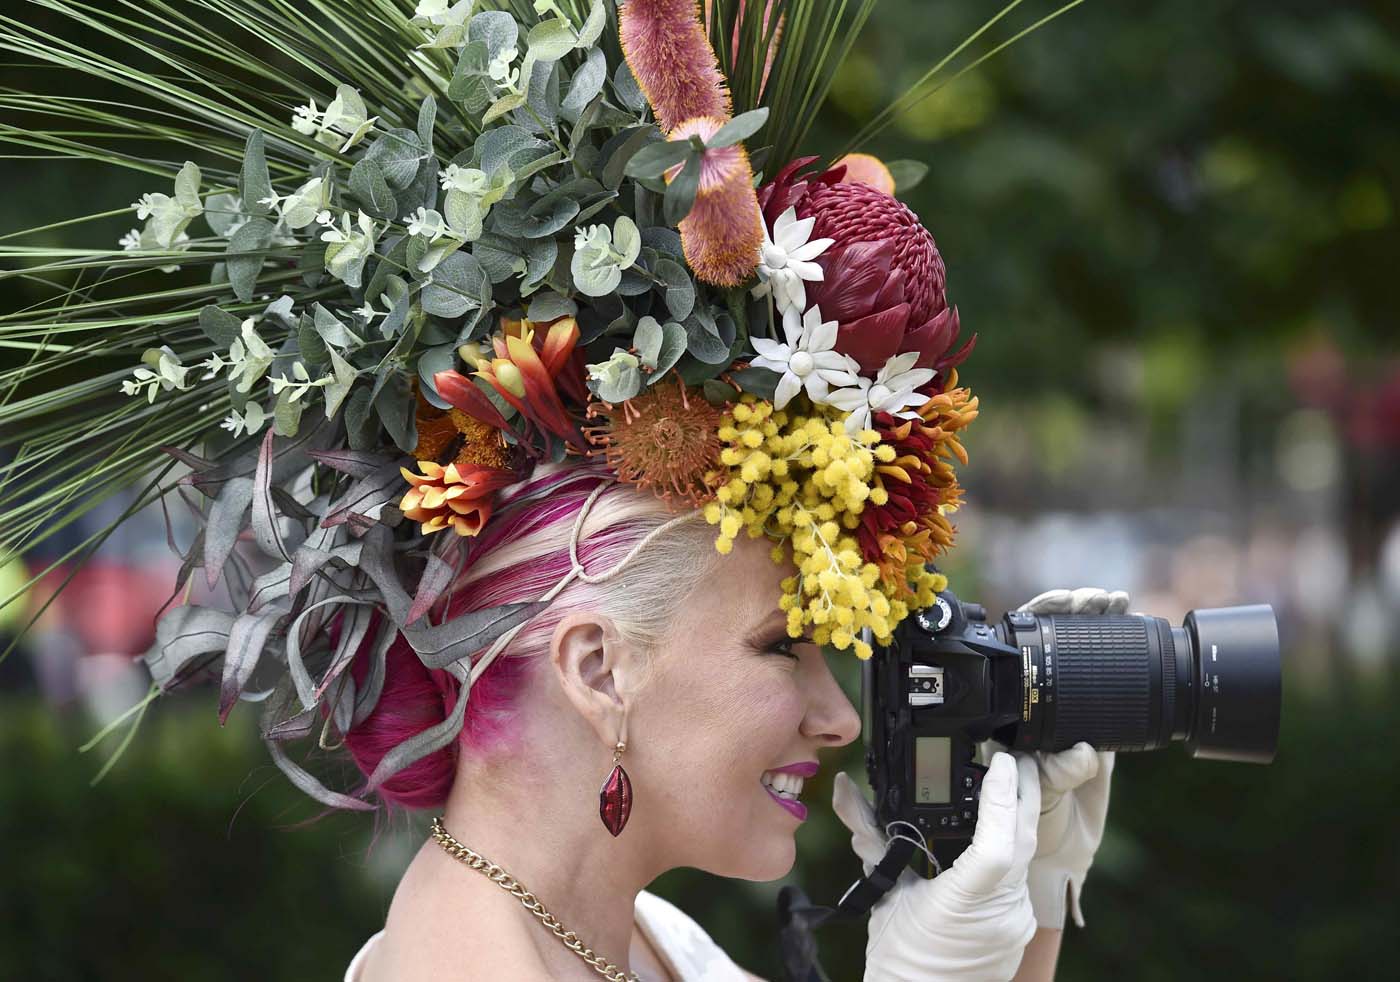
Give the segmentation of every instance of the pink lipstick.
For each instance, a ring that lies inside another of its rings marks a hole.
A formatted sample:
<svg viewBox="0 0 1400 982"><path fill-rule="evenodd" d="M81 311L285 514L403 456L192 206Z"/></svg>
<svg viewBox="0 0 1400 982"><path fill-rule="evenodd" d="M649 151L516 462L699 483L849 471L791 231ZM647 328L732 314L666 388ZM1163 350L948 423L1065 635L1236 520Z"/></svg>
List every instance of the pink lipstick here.
<svg viewBox="0 0 1400 982"><path fill-rule="evenodd" d="M773 800L795 817L800 821L805 821L808 813L807 807L799 801L785 799L775 794L771 789L764 785L765 790Z"/></svg>

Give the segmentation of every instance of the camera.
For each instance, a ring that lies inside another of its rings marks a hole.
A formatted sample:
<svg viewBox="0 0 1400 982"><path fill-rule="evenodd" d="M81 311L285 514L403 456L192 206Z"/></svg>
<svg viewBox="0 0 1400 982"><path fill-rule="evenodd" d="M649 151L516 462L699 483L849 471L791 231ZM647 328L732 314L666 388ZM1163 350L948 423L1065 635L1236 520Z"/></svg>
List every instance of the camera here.
<svg viewBox="0 0 1400 982"><path fill-rule="evenodd" d="M1178 628L1162 618L1138 614L1076 615L1011 612L992 625L984 608L943 591L931 606L911 613L862 666L862 707L867 767L880 826L899 820L914 825L944 868L968 846L976 825L980 782L986 768L975 760L978 743L991 738L1014 750L1061 751L1083 740L1100 750L1146 751L1181 741L1194 757L1269 764L1277 749L1281 704L1281 666L1276 619L1270 605L1256 605L1192 610ZM924 877L935 873L924 854L915 853L915 866ZM890 830L910 835L908 825Z"/></svg>

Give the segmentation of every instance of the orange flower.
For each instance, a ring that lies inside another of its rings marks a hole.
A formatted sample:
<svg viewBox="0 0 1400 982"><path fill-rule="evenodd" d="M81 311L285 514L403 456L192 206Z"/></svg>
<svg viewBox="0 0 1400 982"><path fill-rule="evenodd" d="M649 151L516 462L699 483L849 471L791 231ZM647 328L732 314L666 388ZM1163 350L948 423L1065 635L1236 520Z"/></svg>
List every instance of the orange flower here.
<svg viewBox="0 0 1400 982"><path fill-rule="evenodd" d="M452 463L444 467L432 461L419 461L420 475L401 467L401 474L412 486L404 495L398 506L406 518L421 523L421 533L425 535L450 527L460 536L475 536L490 516L496 490L515 481L516 475L509 470Z"/></svg>
<svg viewBox="0 0 1400 982"><path fill-rule="evenodd" d="M597 449L589 454L601 453L623 482L639 485L673 506L679 501L696 507L715 496L705 478L719 463L720 442L717 436L722 414L701 396L689 397L678 377L674 383L665 379L617 408L605 402L589 404L588 417L604 417L604 423L585 428L585 435Z"/></svg>
<svg viewBox="0 0 1400 982"><path fill-rule="evenodd" d="M575 350L579 336L579 328L574 318L568 317L551 323L538 350L534 344L535 332L528 322L505 321L502 334L491 339L496 356L488 361L483 358L475 375L484 379L525 418L544 430L579 448L585 445L562 400L555 380Z"/></svg>

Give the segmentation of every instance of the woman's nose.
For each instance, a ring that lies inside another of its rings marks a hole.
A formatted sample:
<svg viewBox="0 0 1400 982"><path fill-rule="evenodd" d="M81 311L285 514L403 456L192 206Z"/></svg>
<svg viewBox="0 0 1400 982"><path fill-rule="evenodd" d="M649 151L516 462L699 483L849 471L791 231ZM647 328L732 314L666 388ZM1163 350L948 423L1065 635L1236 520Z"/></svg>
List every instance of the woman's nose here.
<svg viewBox="0 0 1400 982"><path fill-rule="evenodd" d="M804 735L831 746L844 746L854 741L861 733L861 719L851 702L834 677L822 656L818 655L813 661L816 668L812 682L808 707L801 729Z"/></svg>

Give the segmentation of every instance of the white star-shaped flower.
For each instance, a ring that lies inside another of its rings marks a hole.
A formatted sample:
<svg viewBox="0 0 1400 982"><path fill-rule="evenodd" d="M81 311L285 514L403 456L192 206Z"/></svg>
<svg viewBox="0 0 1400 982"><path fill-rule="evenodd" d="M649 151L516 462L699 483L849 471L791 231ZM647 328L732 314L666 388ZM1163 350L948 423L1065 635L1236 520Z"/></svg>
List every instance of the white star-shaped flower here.
<svg viewBox="0 0 1400 982"><path fill-rule="evenodd" d="M801 316L795 307L788 307L782 317L787 343L755 337L750 340L760 356L752 360L751 365L782 373L774 397L774 408L781 409L803 388L814 402L825 401L830 384L843 385L855 384L856 379L848 370L847 357L834 351L838 325L836 321L822 322L820 307L815 305Z"/></svg>
<svg viewBox="0 0 1400 982"><path fill-rule="evenodd" d="M804 281L817 282L823 280L823 269L814 261L835 241L829 237L808 241L815 222L814 217L798 220L794 208L790 207L775 221L771 236L764 222L764 239L757 271L763 282L753 289L753 296L762 296L771 291L779 311L784 313L793 308L800 312L806 309L806 293Z"/></svg>
<svg viewBox="0 0 1400 982"><path fill-rule="evenodd" d="M930 381L936 373L931 369L913 369L920 352L912 351L891 357L873 380L858 375L859 364L846 355L847 366L854 378L853 382L840 389L830 392L823 401L849 413L845 422L846 433L853 435L870 426L873 412L882 411L904 419L918 418L918 413L907 408L922 405L929 397L913 391Z"/></svg>

